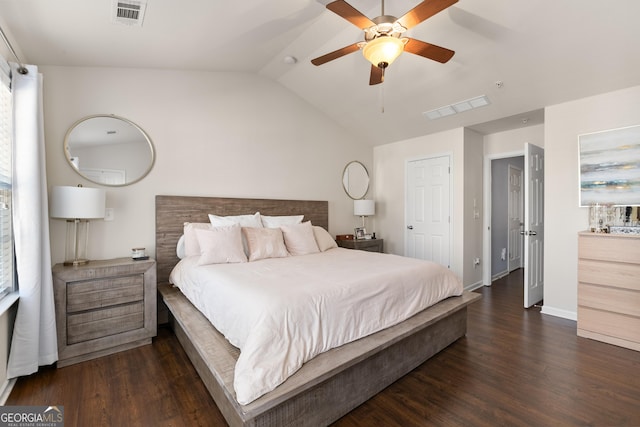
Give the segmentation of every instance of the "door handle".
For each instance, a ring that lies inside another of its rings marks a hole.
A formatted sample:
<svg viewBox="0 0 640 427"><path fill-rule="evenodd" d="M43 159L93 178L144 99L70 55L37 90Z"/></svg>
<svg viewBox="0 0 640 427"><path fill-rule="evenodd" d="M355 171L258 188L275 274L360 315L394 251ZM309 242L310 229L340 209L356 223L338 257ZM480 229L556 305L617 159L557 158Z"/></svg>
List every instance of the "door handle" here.
<svg viewBox="0 0 640 427"><path fill-rule="evenodd" d="M537 232L535 231L529 231L529 235L532 236L538 235L537 234Z"/></svg>
<svg viewBox="0 0 640 427"><path fill-rule="evenodd" d="M527 233L523 230L519 232L520 235L524 235Z"/></svg>
<svg viewBox="0 0 640 427"><path fill-rule="evenodd" d="M407 228L407 229L412 230L413 230L413 226L412 225L408 225Z"/></svg>

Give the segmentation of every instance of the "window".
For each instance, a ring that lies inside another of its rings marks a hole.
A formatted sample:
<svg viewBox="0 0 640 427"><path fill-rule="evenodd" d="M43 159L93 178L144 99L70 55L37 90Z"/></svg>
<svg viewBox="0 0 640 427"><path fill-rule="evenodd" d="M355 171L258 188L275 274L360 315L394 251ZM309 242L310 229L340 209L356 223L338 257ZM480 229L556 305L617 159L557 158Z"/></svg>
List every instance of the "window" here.
<svg viewBox="0 0 640 427"><path fill-rule="evenodd" d="M12 226L12 102L12 97L10 89L9 68L7 63L0 56L0 299L15 289L14 270L14 254Z"/></svg>

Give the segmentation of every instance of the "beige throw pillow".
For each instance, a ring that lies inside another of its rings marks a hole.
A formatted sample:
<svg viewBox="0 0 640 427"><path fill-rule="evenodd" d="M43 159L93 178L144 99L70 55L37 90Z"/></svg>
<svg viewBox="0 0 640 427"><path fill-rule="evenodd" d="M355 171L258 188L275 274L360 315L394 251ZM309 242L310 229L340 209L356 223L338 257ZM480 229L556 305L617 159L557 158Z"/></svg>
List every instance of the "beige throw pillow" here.
<svg viewBox="0 0 640 427"><path fill-rule="evenodd" d="M242 231L247 242L249 255L249 261L254 261L267 258L276 258L285 257L289 255L284 243L282 232L279 228L265 228L243 227Z"/></svg>
<svg viewBox="0 0 640 427"><path fill-rule="evenodd" d="M320 252L314 234L311 222L309 221L300 224L281 227L286 247L288 251L291 255L305 255Z"/></svg>

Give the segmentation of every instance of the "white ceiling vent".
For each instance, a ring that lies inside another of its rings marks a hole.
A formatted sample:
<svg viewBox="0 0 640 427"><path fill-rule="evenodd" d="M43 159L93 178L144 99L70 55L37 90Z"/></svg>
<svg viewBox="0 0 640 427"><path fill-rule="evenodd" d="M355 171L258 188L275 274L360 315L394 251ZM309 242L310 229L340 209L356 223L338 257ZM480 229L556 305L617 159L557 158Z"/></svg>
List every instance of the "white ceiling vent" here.
<svg viewBox="0 0 640 427"><path fill-rule="evenodd" d="M113 0L112 17L112 22L133 26L142 26L143 21L146 8L146 1L142 0L125 0L123 1Z"/></svg>
<svg viewBox="0 0 640 427"><path fill-rule="evenodd" d="M486 95L482 95L471 99L440 107L431 111L423 112L423 115L429 119L433 120L478 108L489 105L490 101Z"/></svg>

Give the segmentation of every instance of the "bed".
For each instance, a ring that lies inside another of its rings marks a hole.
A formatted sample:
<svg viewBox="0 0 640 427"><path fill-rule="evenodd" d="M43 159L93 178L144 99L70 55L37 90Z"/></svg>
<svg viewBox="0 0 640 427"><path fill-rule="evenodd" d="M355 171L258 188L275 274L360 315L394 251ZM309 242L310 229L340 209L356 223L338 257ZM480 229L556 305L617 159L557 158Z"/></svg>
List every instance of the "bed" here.
<svg viewBox="0 0 640 427"><path fill-rule="evenodd" d="M228 423L234 425L325 425L336 420L392 383L465 334L466 330L466 306L480 296L465 291L461 296L448 298L398 324L323 353L310 360L277 388L242 406L235 398L233 385L235 368L239 353L188 300L179 290L167 283L170 272L178 262L175 245L183 232L183 222L207 222L209 213L220 215L236 215L259 211L264 215L305 215L305 219L326 229L328 225L328 203L324 201L304 201L168 196L156 196L156 255L158 267L159 289L164 304L167 308L169 321L179 340Z"/></svg>

